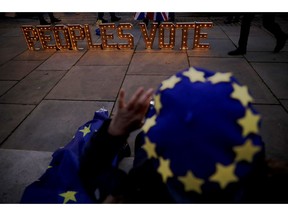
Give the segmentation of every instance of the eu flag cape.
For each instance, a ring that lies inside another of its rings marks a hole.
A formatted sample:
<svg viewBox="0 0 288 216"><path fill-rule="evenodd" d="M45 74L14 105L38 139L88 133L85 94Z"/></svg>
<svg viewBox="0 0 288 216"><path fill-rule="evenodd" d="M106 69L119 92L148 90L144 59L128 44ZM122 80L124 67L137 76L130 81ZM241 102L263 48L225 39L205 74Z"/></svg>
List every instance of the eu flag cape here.
<svg viewBox="0 0 288 216"><path fill-rule="evenodd" d="M79 159L86 142L88 142L94 132L95 134L102 124L108 117L108 111L100 108L95 114L93 119L80 127L71 141L65 146L55 151L52 156L52 159L47 169L39 179L25 188L21 201L21 203L86 203L92 203L92 200L85 191L78 174L79 170Z"/></svg>

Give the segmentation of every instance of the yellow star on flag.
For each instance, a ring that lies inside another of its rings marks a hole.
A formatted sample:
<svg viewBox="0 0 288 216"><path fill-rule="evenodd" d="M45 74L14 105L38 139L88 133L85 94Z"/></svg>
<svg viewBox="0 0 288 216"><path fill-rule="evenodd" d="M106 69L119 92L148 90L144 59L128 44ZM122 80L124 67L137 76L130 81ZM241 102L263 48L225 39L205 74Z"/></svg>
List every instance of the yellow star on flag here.
<svg viewBox="0 0 288 216"><path fill-rule="evenodd" d="M253 145L252 141L249 139L242 145L234 147L233 150L236 154L236 158L235 161L238 161L245 160L252 163L254 155L261 150L261 147Z"/></svg>
<svg viewBox="0 0 288 216"><path fill-rule="evenodd" d="M91 127L91 123L87 128L85 125L84 129L82 129L79 131L83 133L83 137L84 137L89 133L91 132L90 127Z"/></svg>
<svg viewBox="0 0 288 216"><path fill-rule="evenodd" d="M68 191L65 193L59 194L59 196L64 197L64 199L63 203L66 204L69 200L70 202L70 200L75 202L77 201L75 197L75 194L78 192L72 191Z"/></svg>
<svg viewBox="0 0 288 216"><path fill-rule="evenodd" d="M231 95L231 97L235 99L240 101L243 106L245 107L249 104L248 103L253 101L253 99L250 95L248 91L248 87L246 86L241 86L235 83L232 84L234 90L233 91Z"/></svg>
<svg viewBox="0 0 288 216"><path fill-rule="evenodd" d="M259 130L258 125L258 124L260 120L260 115L256 114L253 114L250 109L247 109L243 118L237 120L237 122L242 128L242 136L245 137L250 133L254 133L257 134Z"/></svg>
<svg viewBox="0 0 288 216"><path fill-rule="evenodd" d="M158 94L154 96L154 106L157 113L159 114L160 110L162 107L160 96L160 94Z"/></svg>
<svg viewBox="0 0 288 216"><path fill-rule="evenodd" d="M230 79L232 75L232 73L224 73L218 72L216 73L212 76L207 79L212 82L214 84L216 84L222 82L230 82Z"/></svg>
<svg viewBox="0 0 288 216"><path fill-rule="evenodd" d="M192 67L190 68L189 69L189 70L185 72L183 72L183 75L189 78L192 83L195 82L199 81L200 82L205 82L206 80L204 76L205 75L204 72L198 71Z"/></svg>
<svg viewBox="0 0 288 216"><path fill-rule="evenodd" d="M156 115L153 116L147 119L146 120L143 126L142 125L142 130L146 133L148 132L150 128L154 126L156 123Z"/></svg>
<svg viewBox="0 0 288 216"><path fill-rule="evenodd" d="M150 138L145 137L145 143L142 148L145 150L148 156L148 158L157 158L157 154L155 149L156 147L155 143L153 143L148 139Z"/></svg>
<svg viewBox="0 0 288 216"><path fill-rule="evenodd" d="M170 89L174 88L174 87L177 83L181 81L181 79L177 77L175 75L171 77L170 78L165 80L162 82L162 87L161 85L160 90Z"/></svg>
<svg viewBox="0 0 288 216"><path fill-rule="evenodd" d="M216 166L216 172L208 179L211 181L218 182L220 185L221 189L224 189L229 183L233 182L237 182L238 178L237 177L234 173L235 169L235 164L230 164L232 165L225 166L219 163L217 163Z"/></svg>
<svg viewBox="0 0 288 216"><path fill-rule="evenodd" d="M157 168L158 173L160 173L162 177L163 182L166 183L168 178L171 177L173 177L173 174L170 168L170 160L168 159L166 160L161 157L160 156L159 161L160 163L158 169Z"/></svg>
<svg viewBox="0 0 288 216"><path fill-rule="evenodd" d="M203 180L199 178L195 177L191 171L188 171L186 175L187 176L182 176L178 177L179 181L180 181L184 184L185 190L186 191L194 191L200 194L202 193L201 187L204 183L204 180Z"/></svg>

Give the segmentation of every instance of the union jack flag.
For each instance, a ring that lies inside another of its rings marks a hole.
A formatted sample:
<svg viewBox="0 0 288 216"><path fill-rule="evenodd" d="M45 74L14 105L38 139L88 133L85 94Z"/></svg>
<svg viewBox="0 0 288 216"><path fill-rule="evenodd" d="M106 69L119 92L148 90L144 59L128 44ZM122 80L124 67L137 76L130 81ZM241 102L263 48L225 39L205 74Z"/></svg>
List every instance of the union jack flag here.
<svg viewBox="0 0 288 216"><path fill-rule="evenodd" d="M152 20L157 22L162 21L168 21L168 13L166 12L137 12L136 14L135 12L134 20L142 20L146 18L147 19Z"/></svg>

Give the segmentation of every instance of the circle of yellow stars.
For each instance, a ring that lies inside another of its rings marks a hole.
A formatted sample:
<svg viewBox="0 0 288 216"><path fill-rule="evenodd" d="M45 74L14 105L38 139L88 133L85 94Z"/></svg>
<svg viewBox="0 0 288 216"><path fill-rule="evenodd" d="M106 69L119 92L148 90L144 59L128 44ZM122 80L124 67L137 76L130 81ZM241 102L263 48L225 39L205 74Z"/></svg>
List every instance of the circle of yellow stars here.
<svg viewBox="0 0 288 216"><path fill-rule="evenodd" d="M260 120L260 115L254 113L248 106L253 100L248 91L248 86L241 86L233 81L232 86L233 90L230 95L230 99L239 101L245 110L244 116L238 119L237 124L241 127L242 133L242 137L247 140L242 144L233 147L233 151L235 154L235 158L233 162L225 165L220 163L215 163L215 171L208 179L209 181L218 183L220 188L224 189L231 183L236 182L239 180L235 173L235 170L238 162L243 161L250 163L252 163L255 154L261 151L261 147L254 145L252 139L246 139L249 134L259 134L259 129L258 125ZM154 95L154 105L156 112L156 114L146 120L142 128L145 135L145 142L142 147L147 154L148 160L153 158L159 160L159 166L156 171L161 175L163 182L166 183L168 179L174 177L174 174L170 167L170 159L165 159L156 153L156 144L150 141L147 135L150 129L157 125L157 121L156 120L162 108L161 99L161 92L169 89L173 89L177 84L181 83L182 78L181 78L174 75L163 81L159 89L160 93ZM217 72L213 75L205 79L205 73L192 67L182 73L184 77L187 77L191 83L200 82L204 83L209 82L215 85L225 82L231 82L232 73L228 72L228 73ZM178 176L177 178L183 185L185 192L192 191L201 194L202 192L202 186L206 180L199 178L192 170L188 170L184 176Z"/></svg>

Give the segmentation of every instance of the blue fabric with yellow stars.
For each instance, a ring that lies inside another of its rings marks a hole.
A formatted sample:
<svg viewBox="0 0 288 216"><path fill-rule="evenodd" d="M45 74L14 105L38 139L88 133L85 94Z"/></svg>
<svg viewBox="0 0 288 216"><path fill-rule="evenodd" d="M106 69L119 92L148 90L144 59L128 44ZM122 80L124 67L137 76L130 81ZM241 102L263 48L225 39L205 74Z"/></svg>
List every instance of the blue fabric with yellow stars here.
<svg viewBox="0 0 288 216"><path fill-rule="evenodd" d="M154 161L155 169L161 176L175 200L180 203L207 200L217 200L216 194L224 195L222 200L240 201L245 191L246 184L254 178L257 172L261 170L264 158L264 146L259 133L260 123L260 116L252 105L253 99L248 91L247 87L242 85L233 77L231 72L215 72L200 68L192 67L172 76L161 83L154 96L154 108L150 112L142 128L144 139L143 149L146 153L147 159Z"/></svg>
<svg viewBox="0 0 288 216"><path fill-rule="evenodd" d="M52 156L53 157L46 171L39 179L28 186L25 190L20 203L93 203L93 202L89 197L82 186L78 175L79 167L79 160L83 147L90 139L93 133L97 131L105 120L108 118L108 110L101 109L95 113L94 118L79 128L70 143L54 152Z"/></svg>

